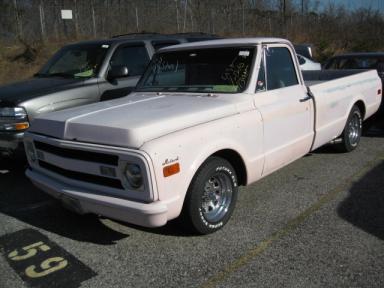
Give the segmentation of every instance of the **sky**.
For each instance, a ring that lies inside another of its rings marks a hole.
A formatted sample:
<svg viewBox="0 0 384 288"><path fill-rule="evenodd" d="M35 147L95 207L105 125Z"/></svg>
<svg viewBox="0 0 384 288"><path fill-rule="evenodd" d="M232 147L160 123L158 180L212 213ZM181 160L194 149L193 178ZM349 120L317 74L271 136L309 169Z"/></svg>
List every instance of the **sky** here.
<svg viewBox="0 0 384 288"><path fill-rule="evenodd" d="M373 10L378 10L383 11L384 9L384 0L322 0L321 3L328 3L341 4L353 10L355 9L364 8L370 8Z"/></svg>

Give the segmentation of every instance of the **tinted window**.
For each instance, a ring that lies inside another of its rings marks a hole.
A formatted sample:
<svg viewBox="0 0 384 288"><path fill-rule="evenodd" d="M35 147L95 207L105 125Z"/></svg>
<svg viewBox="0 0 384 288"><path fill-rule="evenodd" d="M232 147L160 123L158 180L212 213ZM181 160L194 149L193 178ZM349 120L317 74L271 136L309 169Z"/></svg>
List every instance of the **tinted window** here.
<svg viewBox="0 0 384 288"><path fill-rule="evenodd" d="M129 76L134 76L143 74L147 65L149 62L149 57L146 48L143 46L126 46L117 49L112 58L110 62L111 66L124 66L128 67L129 72Z"/></svg>
<svg viewBox="0 0 384 288"><path fill-rule="evenodd" d="M381 60L375 57L349 57L347 58L336 58L332 60L331 60L329 64L327 64L326 69L376 69L380 61Z"/></svg>
<svg viewBox="0 0 384 288"><path fill-rule="evenodd" d="M153 48L154 46L155 51L156 51L164 47L170 46L172 45L176 45L180 43L177 41L166 41L168 42L160 41L153 41L152 44Z"/></svg>
<svg viewBox="0 0 384 288"><path fill-rule="evenodd" d="M295 69L290 52L287 48L279 47L272 47L266 50L267 82L267 89L271 90L291 86L298 84L298 81Z"/></svg>
<svg viewBox="0 0 384 288"><path fill-rule="evenodd" d="M339 59L332 59L327 62L329 63L326 63L325 68L326 69L338 69L339 65L339 61L340 63Z"/></svg>
<svg viewBox="0 0 384 288"><path fill-rule="evenodd" d="M93 77L97 73L99 68L103 61L109 45L95 45L91 44L89 45L75 45L66 47L60 50L54 57L52 61L39 72L39 76L65 76L77 78L84 77Z"/></svg>

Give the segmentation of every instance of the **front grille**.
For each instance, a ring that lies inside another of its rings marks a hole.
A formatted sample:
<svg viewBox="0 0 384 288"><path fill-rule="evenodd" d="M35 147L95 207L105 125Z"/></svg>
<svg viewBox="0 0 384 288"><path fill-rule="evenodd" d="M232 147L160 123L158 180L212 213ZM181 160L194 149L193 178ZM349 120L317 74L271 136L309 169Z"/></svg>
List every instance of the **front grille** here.
<svg viewBox="0 0 384 288"><path fill-rule="evenodd" d="M124 190L120 180L116 179L109 178L101 176L93 175L80 172L77 172L64 169L41 160L39 160L39 166L45 169L68 178L76 180L110 187Z"/></svg>
<svg viewBox="0 0 384 288"><path fill-rule="evenodd" d="M68 148L57 147L49 144L37 141L34 142L36 149L66 158L86 161L91 162L100 163L110 165L118 166L118 156L114 155L101 153L70 149Z"/></svg>

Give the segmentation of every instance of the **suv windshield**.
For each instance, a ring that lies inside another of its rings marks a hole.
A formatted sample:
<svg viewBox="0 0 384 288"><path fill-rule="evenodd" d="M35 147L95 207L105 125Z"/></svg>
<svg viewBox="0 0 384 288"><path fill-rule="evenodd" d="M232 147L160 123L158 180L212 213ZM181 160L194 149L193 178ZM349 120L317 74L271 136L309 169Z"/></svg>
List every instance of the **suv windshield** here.
<svg viewBox="0 0 384 288"><path fill-rule="evenodd" d="M60 50L54 57L36 76L44 77L57 76L74 78L93 77L97 73L99 68L102 63L109 46L110 45L90 44L85 45L69 46Z"/></svg>
<svg viewBox="0 0 384 288"><path fill-rule="evenodd" d="M198 49L183 51L173 51L156 54L136 88L137 91L173 91L196 92L207 92L236 93L244 91L248 83L255 47L242 47L236 48L232 47L230 48L216 48Z"/></svg>

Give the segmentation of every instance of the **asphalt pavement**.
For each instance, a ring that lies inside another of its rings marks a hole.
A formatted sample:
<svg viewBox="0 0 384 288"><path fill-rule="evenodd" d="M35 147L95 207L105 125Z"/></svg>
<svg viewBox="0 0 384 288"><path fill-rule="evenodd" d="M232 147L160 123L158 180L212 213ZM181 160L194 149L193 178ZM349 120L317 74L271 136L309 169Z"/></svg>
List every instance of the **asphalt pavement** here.
<svg viewBox="0 0 384 288"><path fill-rule="evenodd" d="M161 228L148 229L90 215L84 216L77 215L61 207L59 203L33 187L24 175L24 164L21 160L14 163L1 158L0 172L0 287L163 287L384 287L384 131L374 130L368 136L363 137L358 149L350 153L338 153L328 146L310 154L250 186L241 188L236 209L231 220L222 230L208 236L195 236L185 233L176 220Z"/></svg>

